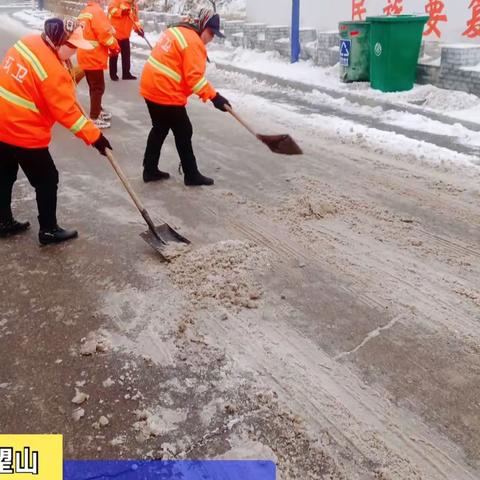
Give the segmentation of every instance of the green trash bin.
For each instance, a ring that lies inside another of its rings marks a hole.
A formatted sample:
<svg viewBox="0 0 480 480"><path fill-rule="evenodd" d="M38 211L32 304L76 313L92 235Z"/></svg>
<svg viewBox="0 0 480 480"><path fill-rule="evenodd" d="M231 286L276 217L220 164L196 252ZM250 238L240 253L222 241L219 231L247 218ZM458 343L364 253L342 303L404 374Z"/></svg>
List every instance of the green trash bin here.
<svg viewBox="0 0 480 480"><path fill-rule="evenodd" d="M389 16L366 17L371 24L370 29L370 79L372 88L385 92L406 91L411 90L414 84L422 37L424 27L429 18L429 16L403 15Z"/></svg>
<svg viewBox="0 0 480 480"><path fill-rule="evenodd" d="M340 78L342 82L368 81L370 78L370 48L369 43L370 27L370 23L365 21L345 21L339 23L340 43L339 61L340 65Z"/></svg>

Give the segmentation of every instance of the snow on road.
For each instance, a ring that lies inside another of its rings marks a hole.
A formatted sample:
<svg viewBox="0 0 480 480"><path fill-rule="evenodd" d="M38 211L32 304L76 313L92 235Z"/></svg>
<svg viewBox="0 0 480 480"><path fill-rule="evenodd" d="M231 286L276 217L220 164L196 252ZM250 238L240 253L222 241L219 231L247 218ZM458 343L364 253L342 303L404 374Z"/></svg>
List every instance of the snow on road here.
<svg viewBox="0 0 480 480"><path fill-rule="evenodd" d="M314 135L320 133L341 143L353 144L366 149L372 149L388 155L401 155L410 156L416 160L447 168L467 167L480 172L477 157L457 153L452 145L452 149L437 146L427 141L420 141L401 134L369 127L355 121L344 119L340 116L324 115L304 112L291 105L272 104L271 100L233 90L227 89L225 94L233 100L239 110L255 103L261 113L255 114L255 121L261 133L272 134L279 128L294 133L300 129L302 137L302 145L309 145ZM384 120L387 124L400 126L417 131L431 132L441 135L447 135L453 139L457 138L466 144L476 146L480 140L480 134L469 130L461 126L453 127L432 121L427 118L406 113L390 112L375 114L375 108L358 106L356 112L363 115L367 114L378 121ZM324 103L322 94L322 104L331 103L341 112L346 111L352 113L347 101L337 101L328 97ZM245 87L246 79L242 76L234 80L236 85ZM229 81L234 79L229 75Z"/></svg>

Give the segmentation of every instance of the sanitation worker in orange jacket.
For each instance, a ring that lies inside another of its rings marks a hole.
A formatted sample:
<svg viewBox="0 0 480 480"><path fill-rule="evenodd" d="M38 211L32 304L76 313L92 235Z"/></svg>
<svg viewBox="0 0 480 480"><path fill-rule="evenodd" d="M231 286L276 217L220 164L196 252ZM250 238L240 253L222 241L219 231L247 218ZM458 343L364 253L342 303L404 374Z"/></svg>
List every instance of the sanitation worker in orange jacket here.
<svg viewBox="0 0 480 480"><path fill-rule="evenodd" d="M78 48L91 48L90 44L84 40L81 26L72 18L62 20L55 18L46 21L43 34L24 37L8 50L0 72L0 237L21 232L29 228L30 223L14 221L11 208L11 197L19 166L21 167L31 185L35 188L40 229L39 240L41 244L58 243L78 236L76 230L64 230L58 226L56 216L58 173L48 148L54 123L59 122L87 144L92 145L104 156L110 144L94 124L84 116L76 101L75 86L63 62L68 61Z"/></svg>
<svg viewBox="0 0 480 480"><path fill-rule="evenodd" d="M109 5L108 10L109 19L115 30L115 36L118 41L121 50L122 60L122 79L127 80L134 80L137 78L130 73L130 39L132 28L139 35L143 37L144 33L143 29L138 17L138 8L136 0L112 0ZM109 66L110 76L113 81L118 81L117 66L118 54L110 56Z"/></svg>
<svg viewBox="0 0 480 480"><path fill-rule="evenodd" d="M90 0L83 11L79 15L78 20L84 25L84 38L92 44L93 50L78 50L77 57L79 65L85 72L86 79L89 86L90 98L90 117L98 128L110 128L111 113L104 110L102 106L102 98L105 91L105 86L104 71L107 67L108 59L109 55L118 55L120 48L113 34L114 30L101 6L98 2L102 0Z"/></svg>
<svg viewBox="0 0 480 480"><path fill-rule="evenodd" d="M152 121L153 127L150 132L144 157L143 180L147 182L169 178L169 174L158 170L161 148L168 133L172 130L183 170L185 185L212 185L214 180L199 173L191 142L193 130L185 107L189 96L194 92L205 102L210 99L216 108L226 112L226 105L230 106L228 100L218 94L205 78L207 56L206 45L213 40L214 35L221 36L219 15L208 9L203 9L196 24L182 24L168 29L163 33L144 67L140 84L140 93L145 99Z"/></svg>

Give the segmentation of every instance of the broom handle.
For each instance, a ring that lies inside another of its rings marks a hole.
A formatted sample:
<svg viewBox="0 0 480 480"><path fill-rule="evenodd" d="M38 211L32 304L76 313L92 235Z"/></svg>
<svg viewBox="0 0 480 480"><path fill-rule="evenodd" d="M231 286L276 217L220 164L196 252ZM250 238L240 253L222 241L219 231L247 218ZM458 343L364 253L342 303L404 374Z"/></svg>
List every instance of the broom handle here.
<svg viewBox="0 0 480 480"><path fill-rule="evenodd" d="M225 109L245 128L253 135L257 138L257 134L250 125L249 125L235 112L233 110L229 105L225 105Z"/></svg>
<svg viewBox="0 0 480 480"><path fill-rule="evenodd" d="M111 165L120 179L125 188L129 194L135 205L139 211L146 222L150 230L154 235L158 239L159 238L154 226L153 222L150 217L147 211L143 205L139 198L131 186L129 182L119 165L115 159L111 150L107 148L106 151L106 155Z"/></svg>

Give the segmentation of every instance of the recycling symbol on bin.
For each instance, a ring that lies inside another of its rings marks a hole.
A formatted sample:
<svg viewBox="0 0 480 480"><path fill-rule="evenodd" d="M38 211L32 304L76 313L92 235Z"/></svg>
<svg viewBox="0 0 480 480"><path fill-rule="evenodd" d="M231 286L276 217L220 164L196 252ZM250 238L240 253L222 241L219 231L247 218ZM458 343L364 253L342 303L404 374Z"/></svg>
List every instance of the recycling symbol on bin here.
<svg viewBox="0 0 480 480"><path fill-rule="evenodd" d="M374 48L375 55L378 57L382 55L382 46L380 42L377 42Z"/></svg>

